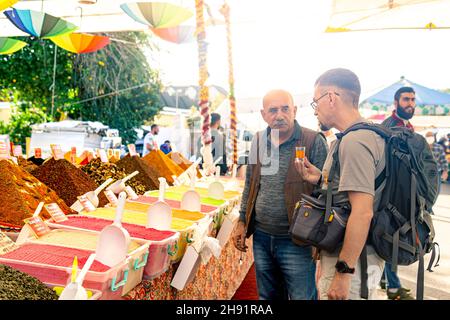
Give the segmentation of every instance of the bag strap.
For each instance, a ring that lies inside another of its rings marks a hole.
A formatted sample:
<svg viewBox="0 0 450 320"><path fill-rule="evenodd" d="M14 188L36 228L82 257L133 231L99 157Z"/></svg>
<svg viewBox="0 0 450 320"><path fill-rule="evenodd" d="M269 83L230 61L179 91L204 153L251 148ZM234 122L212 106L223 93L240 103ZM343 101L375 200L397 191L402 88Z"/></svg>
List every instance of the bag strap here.
<svg viewBox="0 0 450 320"><path fill-rule="evenodd" d="M338 156L340 141L342 141L338 139L337 144L332 156L332 163L330 171L327 178L326 202L326 207L324 219L324 223L328 223L330 221L330 217L332 213L331 207L333 202L332 201L333 197L332 190L332 184L334 175L339 164Z"/></svg>
<svg viewBox="0 0 450 320"><path fill-rule="evenodd" d="M360 266L361 278L360 297L367 300L369 295L368 288L368 272L367 274L368 268L368 264L367 249L365 244L364 246L360 256Z"/></svg>

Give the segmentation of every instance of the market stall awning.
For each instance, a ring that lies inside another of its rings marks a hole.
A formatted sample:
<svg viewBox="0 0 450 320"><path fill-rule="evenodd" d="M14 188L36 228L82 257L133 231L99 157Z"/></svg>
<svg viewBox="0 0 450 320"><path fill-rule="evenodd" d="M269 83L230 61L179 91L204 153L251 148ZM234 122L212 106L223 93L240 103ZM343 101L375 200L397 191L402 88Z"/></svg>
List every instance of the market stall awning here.
<svg viewBox="0 0 450 320"><path fill-rule="evenodd" d="M385 88L361 102L361 108L372 109L378 111L386 112L393 104L395 92L400 88L404 86L409 86L413 88L416 93L416 104L418 107L416 113L425 115L429 114L438 115L445 115L450 113L450 94L429 88L410 81L402 77L399 81Z"/></svg>
<svg viewBox="0 0 450 320"><path fill-rule="evenodd" d="M326 32L343 32L356 31L379 30L402 29L450 29L450 0L388 0L334 0L332 6L332 14Z"/></svg>

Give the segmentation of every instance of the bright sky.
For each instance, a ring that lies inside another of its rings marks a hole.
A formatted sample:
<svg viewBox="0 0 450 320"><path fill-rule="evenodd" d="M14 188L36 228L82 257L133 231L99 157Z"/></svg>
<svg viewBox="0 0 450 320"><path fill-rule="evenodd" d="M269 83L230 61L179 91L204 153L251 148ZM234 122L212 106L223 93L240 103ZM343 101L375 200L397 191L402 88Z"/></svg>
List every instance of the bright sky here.
<svg viewBox="0 0 450 320"><path fill-rule="evenodd" d="M450 30L437 30L379 31L327 34L323 32L328 22L331 8L331 0L228 0L231 10L234 66L236 94L237 98L260 97L268 90L275 88L289 89L294 95L312 92L315 79L326 70L335 67L345 67L351 69L359 76L362 86L363 96L378 90L399 80L402 75L414 82L436 89L450 88L449 38ZM198 84L197 43L177 45L162 41L158 41L162 52L153 55L152 64L160 68L164 85L177 85ZM207 28L207 39L209 43L208 64L210 83L220 85L228 90L228 71L225 26ZM194 0L180 1L185 6L193 5ZM217 6L224 2L217 0L209 0ZM222 17L215 11L217 19ZM195 18L189 22L195 23Z"/></svg>

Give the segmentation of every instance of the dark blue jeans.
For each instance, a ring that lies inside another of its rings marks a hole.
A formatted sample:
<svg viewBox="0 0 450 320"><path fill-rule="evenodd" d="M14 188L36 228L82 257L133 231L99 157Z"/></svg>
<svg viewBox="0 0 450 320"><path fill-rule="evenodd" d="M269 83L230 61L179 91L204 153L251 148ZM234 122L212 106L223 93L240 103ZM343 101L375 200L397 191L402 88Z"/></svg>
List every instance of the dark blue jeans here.
<svg viewBox="0 0 450 320"><path fill-rule="evenodd" d="M285 299L298 300L315 300L317 297L317 291L315 281L315 263L312 257L312 248L309 246L303 247L295 245L292 241L289 235L281 236L275 236L256 230L253 236L253 246L257 284L260 300L281 300Z"/></svg>
<svg viewBox="0 0 450 320"><path fill-rule="evenodd" d="M386 263L385 266L384 274L386 275L387 287L392 289L396 289L401 288L401 284L397 274L392 271L392 267L390 263Z"/></svg>

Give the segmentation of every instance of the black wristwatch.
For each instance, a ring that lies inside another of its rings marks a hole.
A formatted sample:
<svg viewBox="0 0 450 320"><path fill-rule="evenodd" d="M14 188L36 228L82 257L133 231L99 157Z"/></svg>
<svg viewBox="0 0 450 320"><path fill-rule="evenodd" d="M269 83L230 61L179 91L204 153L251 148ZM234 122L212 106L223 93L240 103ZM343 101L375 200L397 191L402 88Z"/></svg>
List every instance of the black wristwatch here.
<svg viewBox="0 0 450 320"><path fill-rule="evenodd" d="M345 261L339 260L338 260L335 266L337 272L339 273L343 273L354 274L355 270L355 268L350 268Z"/></svg>

